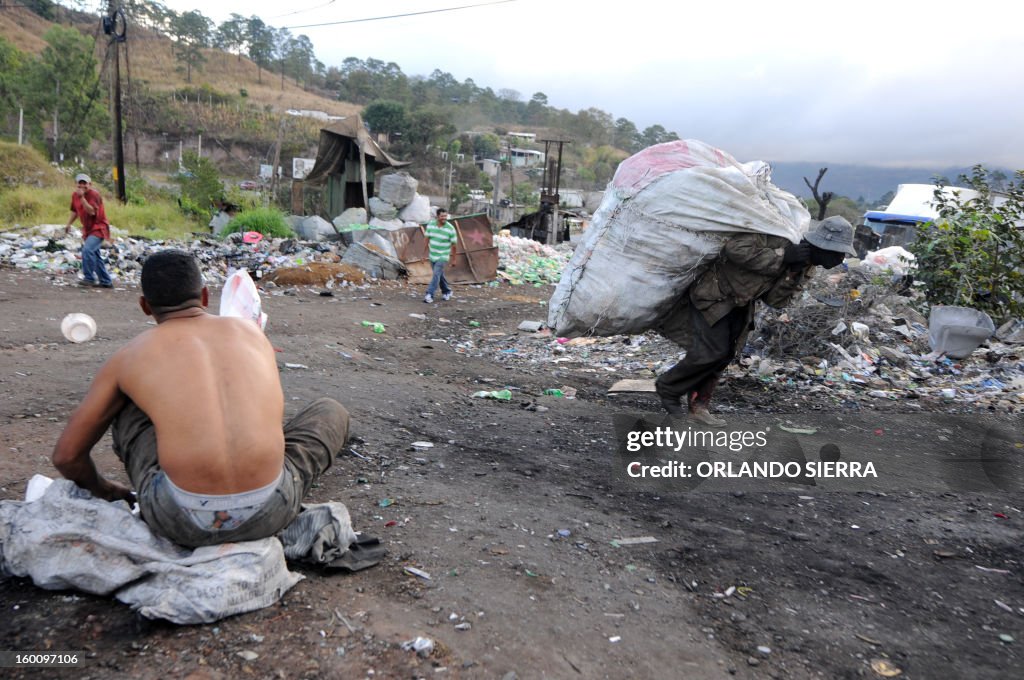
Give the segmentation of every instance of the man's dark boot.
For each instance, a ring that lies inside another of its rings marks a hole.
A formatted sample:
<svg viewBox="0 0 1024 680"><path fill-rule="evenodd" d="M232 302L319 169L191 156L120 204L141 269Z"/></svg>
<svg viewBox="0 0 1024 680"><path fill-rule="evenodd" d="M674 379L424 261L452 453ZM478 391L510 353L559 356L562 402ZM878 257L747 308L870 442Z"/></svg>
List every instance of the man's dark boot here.
<svg viewBox="0 0 1024 680"><path fill-rule="evenodd" d="M656 383L655 387L663 407L673 418L680 418L686 415L681 403L681 397L670 395L662 391L660 384Z"/></svg>

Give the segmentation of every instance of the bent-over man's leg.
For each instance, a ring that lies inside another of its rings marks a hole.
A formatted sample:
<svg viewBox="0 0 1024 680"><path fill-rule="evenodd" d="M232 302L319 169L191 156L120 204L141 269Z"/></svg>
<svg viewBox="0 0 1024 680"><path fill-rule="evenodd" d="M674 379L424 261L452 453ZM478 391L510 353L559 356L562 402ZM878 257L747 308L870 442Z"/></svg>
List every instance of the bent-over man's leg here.
<svg viewBox="0 0 1024 680"><path fill-rule="evenodd" d="M735 348L735 309L712 326L707 323L701 311L691 304L689 308L692 329L693 333L691 341L683 360L661 375L656 382L657 393L663 398L678 399L688 397L702 385L717 382L717 376L733 359Z"/></svg>
<svg viewBox="0 0 1024 680"><path fill-rule="evenodd" d="M297 490L301 490L300 499L306 495L317 478L333 464L335 457L347 442L350 416L348 412L339 402L329 398L318 398L298 413L284 426L285 446L285 463L289 468L295 481Z"/></svg>

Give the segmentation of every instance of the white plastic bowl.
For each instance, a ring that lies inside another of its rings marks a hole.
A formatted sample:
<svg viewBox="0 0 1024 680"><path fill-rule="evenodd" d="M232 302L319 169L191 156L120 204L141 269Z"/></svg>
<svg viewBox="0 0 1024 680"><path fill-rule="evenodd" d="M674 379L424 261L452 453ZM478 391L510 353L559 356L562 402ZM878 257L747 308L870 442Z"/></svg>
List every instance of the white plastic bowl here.
<svg viewBox="0 0 1024 680"><path fill-rule="evenodd" d="M64 317L61 323L61 330L65 338L69 341L75 343L81 343L89 341L95 336L97 328L95 320L89 315L82 313L70 313Z"/></svg>

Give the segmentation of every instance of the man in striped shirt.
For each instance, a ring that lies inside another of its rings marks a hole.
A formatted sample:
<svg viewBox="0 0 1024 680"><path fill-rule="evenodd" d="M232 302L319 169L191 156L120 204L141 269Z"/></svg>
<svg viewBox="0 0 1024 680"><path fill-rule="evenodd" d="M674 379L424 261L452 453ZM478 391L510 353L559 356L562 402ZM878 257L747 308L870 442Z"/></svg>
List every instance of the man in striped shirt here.
<svg viewBox="0 0 1024 680"><path fill-rule="evenodd" d="M452 296L452 291L444 275L444 270L448 263L450 256L454 253L457 237L454 225L448 221L448 212L441 207L436 214L436 219L428 223L425 233L428 241L429 251L429 258L433 271L433 275L424 298L424 303L432 303L434 294L440 285L443 300L448 301Z"/></svg>

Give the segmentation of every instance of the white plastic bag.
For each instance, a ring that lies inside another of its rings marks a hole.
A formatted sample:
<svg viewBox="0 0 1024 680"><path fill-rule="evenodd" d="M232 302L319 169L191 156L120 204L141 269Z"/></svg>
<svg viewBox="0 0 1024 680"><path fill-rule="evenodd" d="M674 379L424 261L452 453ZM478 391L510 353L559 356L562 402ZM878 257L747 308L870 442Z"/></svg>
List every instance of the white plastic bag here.
<svg viewBox="0 0 1024 680"><path fill-rule="evenodd" d="M237 270L225 280L220 302L220 316L231 316L253 320L263 331L267 321L267 315L261 311L261 301L258 290L246 270Z"/></svg>
<svg viewBox="0 0 1024 680"><path fill-rule="evenodd" d="M799 242L810 223L810 214L796 198L771 184L769 165L759 162L741 164L723 151L696 140L680 140L651 147L622 161L584 237L564 271L549 304L548 324L561 337L587 334L606 335L643 332L657 324L720 251L722 242L731 233L767 233Z"/></svg>

